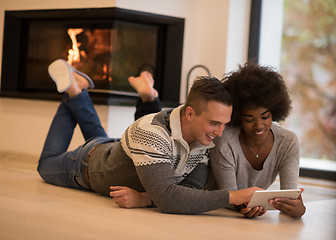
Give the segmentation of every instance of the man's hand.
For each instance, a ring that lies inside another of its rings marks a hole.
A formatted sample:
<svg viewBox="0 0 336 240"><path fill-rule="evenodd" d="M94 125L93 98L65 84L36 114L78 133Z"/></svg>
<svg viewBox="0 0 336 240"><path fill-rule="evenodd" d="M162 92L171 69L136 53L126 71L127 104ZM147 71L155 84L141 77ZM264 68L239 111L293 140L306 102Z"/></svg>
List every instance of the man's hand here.
<svg viewBox="0 0 336 240"><path fill-rule="evenodd" d="M301 192L298 198L297 199L281 198L276 198L272 200L269 201L270 205L277 209L283 213L293 217L296 218L300 218L305 213L306 209L306 208L303 203L302 197L301 195L304 190L305 189L301 188Z"/></svg>
<svg viewBox="0 0 336 240"><path fill-rule="evenodd" d="M255 191L260 190L264 190L257 187L251 187L251 188L239 190L237 191L231 191L230 194L230 204L231 202L232 201L236 201L238 200L234 198L237 196L240 197L237 199L242 199L239 201L243 201L244 198L245 200L245 202L244 203L239 205L240 206L234 205L234 206L236 209L246 217L249 218L253 218L264 215L267 211L268 210L264 210L262 206L257 206L251 209L246 207L252 196Z"/></svg>
<svg viewBox="0 0 336 240"><path fill-rule="evenodd" d="M229 194L229 202L230 204L239 205L245 204L247 205L251 198L254 192L259 190L263 190L263 189L256 187L249 187L251 188L241 189L243 190L230 191Z"/></svg>
<svg viewBox="0 0 336 240"><path fill-rule="evenodd" d="M151 206L151 200L147 193L145 192L138 192L130 188L121 186L110 186L111 191L110 193L110 197L111 195L113 201L121 208L135 208L146 207Z"/></svg>

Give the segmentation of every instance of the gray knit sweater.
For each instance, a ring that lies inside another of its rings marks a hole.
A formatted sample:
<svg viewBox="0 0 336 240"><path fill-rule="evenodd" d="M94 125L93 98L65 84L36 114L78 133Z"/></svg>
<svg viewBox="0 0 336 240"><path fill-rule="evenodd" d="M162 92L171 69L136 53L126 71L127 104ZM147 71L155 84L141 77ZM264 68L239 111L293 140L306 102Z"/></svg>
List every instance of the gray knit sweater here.
<svg viewBox="0 0 336 240"><path fill-rule="evenodd" d="M150 196L152 200L161 212L171 213L196 214L221 208L228 206L229 202L229 193L225 190L208 191L202 190L207 180L209 149L215 145L204 146L197 142L193 143L189 146L187 142L182 138L182 134L180 116L181 106L172 111L168 109L157 114L150 114L138 120L127 129L121 139L120 143L106 143L100 146L91 154L88 169L91 187L95 191L109 196L109 187L118 185L131 187L139 191L146 191Z"/></svg>
<svg viewBox="0 0 336 240"><path fill-rule="evenodd" d="M263 169L259 171L252 168L252 167L245 157L239 142L239 138L240 128L229 127L225 129L221 138L216 139L215 142L216 146L211 151L210 156L210 160L214 175L218 185L219 189L235 190L247 188L253 186L257 186L266 190L275 180L279 173L281 189L292 189L298 187L300 151L298 138L294 133L278 125L273 123L271 129L274 135L274 143L270 153L264 162Z"/></svg>

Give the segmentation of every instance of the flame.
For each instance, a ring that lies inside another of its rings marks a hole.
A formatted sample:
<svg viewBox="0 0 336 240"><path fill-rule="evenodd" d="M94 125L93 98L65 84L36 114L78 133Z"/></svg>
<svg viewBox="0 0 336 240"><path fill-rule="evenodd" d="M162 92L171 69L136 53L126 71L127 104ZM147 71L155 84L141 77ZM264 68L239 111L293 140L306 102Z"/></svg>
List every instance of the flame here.
<svg viewBox="0 0 336 240"><path fill-rule="evenodd" d="M112 44L108 43L111 41L111 30L105 29L85 30L81 28L68 28L67 32L72 41L72 49L68 49L67 63L77 68L80 68L80 71L86 71L86 74L92 74L96 78L101 80L105 80L112 81L111 70L108 64L103 61L98 61L101 66L98 70L94 68L94 62L97 56L100 58L100 55L105 55L112 52ZM83 32L84 37L87 41L84 47L85 51L78 48L81 47L81 43L77 41L77 36Z"/></svg>
<svg viewBox="0 0 336 240"><path fill-rule="evenodd" d="M69 49L68 52L68 59L67 61L71 66L73 62L79 62L80 60L80 52L78 47L80 46L80 43L77 42L76 35L81 34L79 33L83 32L83 29L70 29L72 28L68 29L68 34L70 37L72 41L72 49Z"/></svg>

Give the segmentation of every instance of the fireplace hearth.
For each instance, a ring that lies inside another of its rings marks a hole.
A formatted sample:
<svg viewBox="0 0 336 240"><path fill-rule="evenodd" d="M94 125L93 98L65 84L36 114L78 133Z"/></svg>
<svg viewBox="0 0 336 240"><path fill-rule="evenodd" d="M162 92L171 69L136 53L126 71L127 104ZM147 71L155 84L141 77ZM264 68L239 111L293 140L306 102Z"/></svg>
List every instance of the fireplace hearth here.
<svg viewBox="0 0 336 240"><path fill-rule="evenodd" d="M56 92L56 88L47 71L48 65L55 60L60 58L89 75L94 81L96 88L89 91L94 103L98 104L133 105L137 95L129 85L127 78L131 75L139 75L142 70L149 70L155 77L155 87L158 91L164 106L174 106L179 103L180 81L183 43L184 19L117 8L91 8L89 9L61 9L17 11L6 11L5 16L2 67L1 89L0 96L5 97L50 100L59 100L62 96Z"/></svg>

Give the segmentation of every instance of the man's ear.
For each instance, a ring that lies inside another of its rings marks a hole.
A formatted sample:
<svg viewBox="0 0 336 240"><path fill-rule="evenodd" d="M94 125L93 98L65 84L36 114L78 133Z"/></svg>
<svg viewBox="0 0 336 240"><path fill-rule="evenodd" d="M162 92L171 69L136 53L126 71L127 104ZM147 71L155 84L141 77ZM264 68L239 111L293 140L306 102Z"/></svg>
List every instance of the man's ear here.
<svg viewBox="0 0 336 240"><path fill-rule="evenodd" d="M185 111L185 116L188 121L192 120L193 116L194 116L195 112L191 106L188 106Z"/></svg>

